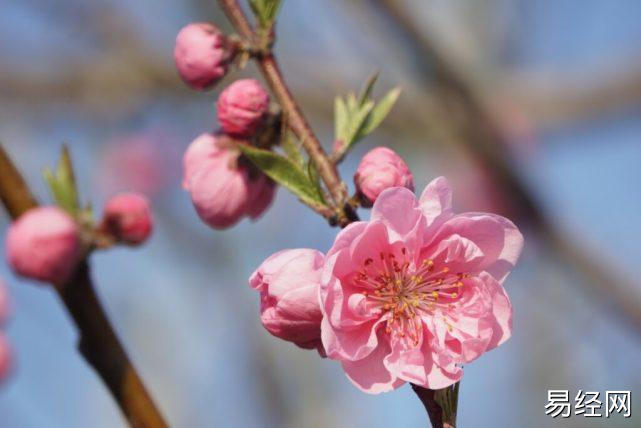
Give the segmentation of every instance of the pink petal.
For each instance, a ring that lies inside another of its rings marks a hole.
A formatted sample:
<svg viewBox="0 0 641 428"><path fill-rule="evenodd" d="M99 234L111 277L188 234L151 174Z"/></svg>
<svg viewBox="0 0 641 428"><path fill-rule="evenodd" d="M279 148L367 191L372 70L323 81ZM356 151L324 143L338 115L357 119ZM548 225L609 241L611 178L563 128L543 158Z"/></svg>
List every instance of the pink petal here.
<svg viewBox="0 0 641 428"><path fill-rule="evenodd" d="M369 222L363 221L358 221L350 224L338 233L332 246L327 255L328 259L332 255L344 248L349 246L354 239L362 233L368 223Z"/></svg>
<svg viewBox="0 0 641 428"><path fill-rule="evenodd" d="M436 244L450 236L455 234L472 242L478 247L485 257L477 266L469 266L478 270L485 270L493 274L500 282L504 279L515 264L521 251L523 243L523 238L519 231L509 220L497 215L482 213L467 213L454 216L441 225L431 241Z"/></svg>
<svg viewBox="0 0 641 428"><path fill-rule="evenodd" d="M362 359L373 352L378 346L378 341L376 331L379 321L373 320L367 322L353 329L338 329L333 327L330 323L327 316L324 316L321 325L321 339L327 354L330 358L345 361L353 361Z"/></svg>
<svg viewBox="0 0 641 428"><path fill-rule="evenodd" d="M390 247L389 242L388 230L382 222L378 221L370 221L360 235L353 240L350 246L350 254L352 267L352 271L356 270L369 258L378 257L381 252L388 252Z"/></svg>
<svg viewBox="0 0 641 428"><path fill-rule="evenodd" d="M402 386L405 382L392 374L385 366L383 362L385 357L390 353L391 349L389 345L383 337L378 341L379 345L367 357L354 361L341 361L343 368L349 380L357 387L364 392L371 394L377 394L390 391Z"/></svg>
<svg viewBox="0 0 641 428"><path fill-rule="evenodd" d="M444 214L451 214L452 206L452 195L451 190L447 181L444 177L438 177L430 182L426 187L421 195L419 202L420 207L427 220L427 226L431 225L438 217Z"/></svg>
<svg viewBox="0 0 641 428"><path fill-rule="evenodd" d="M298 272L305 271L314 268L322 264L323 254L315 249L289 249L278 251L267 258L251 276L249 282L251 287L260 291L269 281L270 277L278 273L287 265L292 261L298 259L302 261L306 261L300 269L293 268Z"/></svg>
<svg viewBox="0 0 641 428"><path fill-rule="evenodd" d="M431 256L432 259L436 259L445 264L451 269L465 272L473 271L485 258L483 251L472 241L457 234L453 234L441 240Z"/></svg>
<svg viewBox="0 0 641 428"><path fill-rule="evenodd" d="M462 377L463 371L450 362L446 365L440 366L434 358L432 348L428 339L431 335L425 328L422 341L417 347L405 347L402 341L396 341L392 345L393 349L391 353L385 358L384 363L388 370L400 379L431 389L439 389L449 386L458 381Z"/></svg>
<svg viewBox="0 0 641 428"><path fill-rule="evenodd" d="M405 240L408 235L415 235L417 222L422 218L416 198L413 192L404 187L393 187L385 190L379 195L374 204L371 215L371 221L381 221L389 230L390 242Z"/></svg>
<svg viewBox="0 0 641 428"><path fill-rule="evenodd" d="M493 334L486 350L490 350L500 345L510 338L512 334L512 324L513 312L511 303L502 285L490 275L485 274L481 274L481 278L485 281L492 297L492 315L490 319Z"/></svg>

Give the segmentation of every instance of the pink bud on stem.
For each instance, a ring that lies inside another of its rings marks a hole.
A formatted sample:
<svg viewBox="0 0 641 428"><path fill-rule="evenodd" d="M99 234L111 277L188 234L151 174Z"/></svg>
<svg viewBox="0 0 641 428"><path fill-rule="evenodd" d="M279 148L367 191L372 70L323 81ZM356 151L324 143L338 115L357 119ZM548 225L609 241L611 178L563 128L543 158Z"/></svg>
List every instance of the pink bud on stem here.
<svg viewBox="0 0 641 428"><path fill-rule="evenodd" d="M78 226L72 217L60 208L52 206L44 206L31 209L18 218L9 229L6 242L6 250L9 265L20 275L37 280L59 284L68 279L78 261L81 250L80 236Z"/></svg>
<svg viewBox="0 0 641 428"><path fill-rule="evenodd" d="M259 82L253 79L242 79L236 81L223 90L218 99L217 104L217 113L220 124L225 133L238 137L248 137L253 136L266 117L269 105L269 95Z"/></svg>
<svg viewBox="0 0 641 428"><path fill-rule="evenodd" d="M118 241L131 245L138 245L147 240L153 228L153 224L151 212L147 198L137 193L122 193L111 198L107 203L104 210L104 216L101 228Z"/></svg>
<svg viewBox="0 0 641 428"><path fill-rule="evenodd" d="M376 147L367 153L362 159L357 169L354 179L359 195L364 206L370 206L374 203L381 192L390 187L405 187L413 191L414 190L413 179L411 172L405 162L391 149L384 147Z"/></svg>
<svg viewBox="0 0 641 428"><path fill-rule="evenodd" d="M320 251L309 249L293 249L279 251L266 259L252 275L249 280L250 286L260 292L261 323L273 335L281 339L295 343L299 347L307 349L317 349L321 356L326 356L321 340L321 324L322 316L318 296L324 256Z"/></svg>
<svg viewBox="0 0 641 428"><path fill-rule="evenodd" d="M190 194L193 203L200 218L211 227L218 229L230 227L236 223L244 216L248 216L252 219L258 218L272 202L275 191L275 183L261 172L257 170L246 160L240 156L240 152L230 144L225 144L222 137L211 134L203 134L192 142L185 153L183 160L184 173L183 186Z"/></svg>
<svg viewBox="0 0 641 428"><path fill-rule="evenodd" d="M209 23L192 23L182 28L177 36L174 52L174 57L177 69L184 82L194 89L203 90L212 86L227 73L228 67L234 56L235 50L233 46L217 27Z"/></svg>

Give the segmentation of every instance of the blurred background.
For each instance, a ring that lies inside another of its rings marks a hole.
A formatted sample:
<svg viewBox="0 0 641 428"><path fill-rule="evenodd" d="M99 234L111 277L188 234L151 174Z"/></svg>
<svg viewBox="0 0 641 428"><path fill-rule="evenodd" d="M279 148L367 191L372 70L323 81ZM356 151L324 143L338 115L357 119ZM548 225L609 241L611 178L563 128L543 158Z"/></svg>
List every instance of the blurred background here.
<svg viewBox="0 0 641 428"><path fill-rule="evenodd" d="M641 3L636 0L402 0L285 0L277 28L277 52L287 79L326 147L331 148L333 96L357 89L373 69L381 72L377 95L398 84L405 90L387 121L340 166L343 177L349 183L361 155L375 145L389 145L409 162L419 191L434 176L445 175L452 181L456 209L498 212L512 218L527 236L523 258L505 285L515 308L513 339L465 368L458 409L461 427L641 426L641 284L640 278L641 133ZM271 337L259 324L258 295L247 286L247 278L263 259L279 249L297 247L329 248L337 231L281 188L271 209L256 224L245 220L231 230L213 231L201 223L180 184L182 152L193 138L216 127L213 103L224 85L241 76L259 76L252 63L206 94L191 91L179 80L171 59L175 34L191 21L209 21L230 30L215 1L99 0L8 0L0 15L0 139L41 201L51 201L40 175L43 167L55 163L63 141L70 145L83 197L99 210L107 197L120 190L140 190L152 197L157 229L148 245L136 250L121 248L95 254L92 265L97 290L136 367L173 427L351 427L426 426L424 410L408 386L376 397L359 392L344 376L339 364ZM15 359L13 374L0 386L0 427L121 427L126 423L103 385L75 350L76 330L54 292L15 277L2 262L0 274L10 285L14 313L7 329ZM548 389L596 391L631 390L632 417L550 419L544 412ZM9 219L1 215L0 229L4 235Z"/></svg>

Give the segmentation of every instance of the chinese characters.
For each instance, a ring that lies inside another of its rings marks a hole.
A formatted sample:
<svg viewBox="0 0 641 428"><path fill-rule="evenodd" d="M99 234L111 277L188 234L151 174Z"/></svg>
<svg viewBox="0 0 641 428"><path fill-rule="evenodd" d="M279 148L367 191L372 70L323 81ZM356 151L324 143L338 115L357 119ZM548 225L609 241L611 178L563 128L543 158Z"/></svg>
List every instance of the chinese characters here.
<svg viewBox="0 0 641 428"><path fill-rule="evenodd" d="M600 392L590 391L584 391L580 389L574 397L574 415L581 415L585 417L603 417L608 418L614 414L619 414L626 418L631 417L631 395L630 391L606 391L604 401L599 400ZM569 390L548 390L547 397L547 403L545 407L546 414L554 418L558 417L567 418L571 416L572 410Z"/></svg>

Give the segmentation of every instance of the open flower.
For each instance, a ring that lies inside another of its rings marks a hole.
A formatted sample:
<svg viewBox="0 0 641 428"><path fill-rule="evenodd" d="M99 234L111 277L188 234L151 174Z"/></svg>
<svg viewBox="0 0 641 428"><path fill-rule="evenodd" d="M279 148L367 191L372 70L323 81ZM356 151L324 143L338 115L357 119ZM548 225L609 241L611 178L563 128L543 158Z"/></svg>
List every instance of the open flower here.
<svg viewBox="0 0 641 428"><path fill-rule="evenodd" d="M260 292L261 321L263 325L271 334L284 340L292 342L301 348L310 349L317 348L320 354L325 355L320 338L320 327L322 316L318 299L321 271L323 264L324 256L321 252L311 249L292 249L279 251L266 259L252 275L249 280L250 286Z"/></svg>
<svg viewBox="0 0 641 428"><path fill-rule="evenodd" d="M349 379L364 392L373 393L389 391L409 382L431 389L443 388L457 382L463 374L461 364L469 362L508 339L511 334L512 310L510 302L502 286L503 281L516 262L523 245L522 235L513 223L503 217L482 213L453 214L451 206L451 193L445 178L437 178L429 184L418 201L411 191L403 187L390 188L381 193L374 204L371 220L353 223L339 233L327 255L321 280L320 297L323 319L321 327L322 341L328 357L340 361Z"/></svg>

